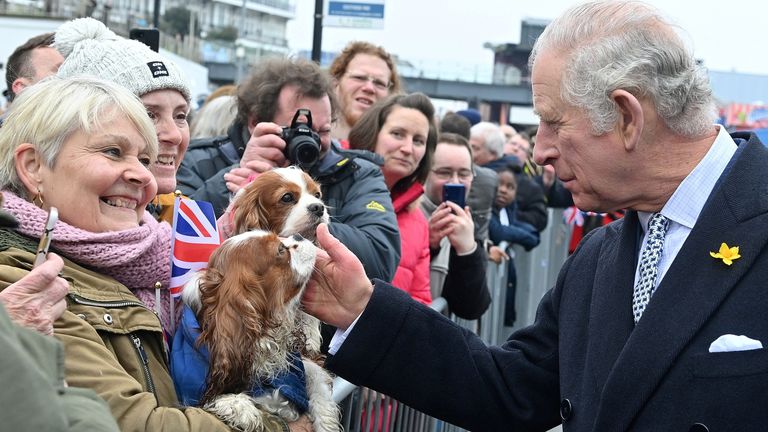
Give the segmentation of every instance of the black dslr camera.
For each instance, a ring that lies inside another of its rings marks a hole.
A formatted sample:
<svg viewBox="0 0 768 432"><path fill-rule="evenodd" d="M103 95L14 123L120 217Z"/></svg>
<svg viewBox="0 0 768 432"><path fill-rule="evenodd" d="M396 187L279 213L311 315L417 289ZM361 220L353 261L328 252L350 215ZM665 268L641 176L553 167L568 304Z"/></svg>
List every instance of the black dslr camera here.
<svg viewBox="0 0 768 432"><path fill-rule="evenodd" d="M319 135L312 130L312 119L310 110L306 109L298 109L295 114L290 127L283 127L281 135L282 139L287 143L284 152L286 158L293 164L297 165L303 170L308 171L311 167L315 165L319 158L321 148ZM300 122L299 119L302 115L306 117L306 122Z"/></svg>

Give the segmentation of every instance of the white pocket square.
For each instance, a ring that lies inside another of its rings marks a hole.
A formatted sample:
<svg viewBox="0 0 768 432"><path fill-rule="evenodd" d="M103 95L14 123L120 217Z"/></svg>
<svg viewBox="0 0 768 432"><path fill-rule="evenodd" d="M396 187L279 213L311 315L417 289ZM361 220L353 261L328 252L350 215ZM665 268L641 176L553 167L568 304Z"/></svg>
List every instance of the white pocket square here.
<svg viewBox="0 0 768 432"><path fill-rule="evenodd" d="M760 349L764 348L761 342L743 335L724 334L711 343L709 349L709 353L722 352L726 352L743 351Z"/></svg>

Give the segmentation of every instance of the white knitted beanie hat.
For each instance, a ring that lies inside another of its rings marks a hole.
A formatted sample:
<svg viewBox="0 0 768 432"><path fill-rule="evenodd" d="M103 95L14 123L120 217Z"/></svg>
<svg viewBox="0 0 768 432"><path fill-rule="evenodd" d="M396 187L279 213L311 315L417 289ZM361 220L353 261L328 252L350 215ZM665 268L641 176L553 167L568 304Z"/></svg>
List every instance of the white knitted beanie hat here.
<svg viewBox="0 0 768 432"><path fill-rule="evenodd" d="M163 89L174 89L179 91L189 103L191 97L190 90L180 69L174 64L139 41L122 38L110 30L100 21L90 18L78 18L62 24L55 33L53 46L64 56L65 60L59 68L57 76L66 77L83 74L90 74L114 82L127 88L139 97L153 91Z"/></svg>

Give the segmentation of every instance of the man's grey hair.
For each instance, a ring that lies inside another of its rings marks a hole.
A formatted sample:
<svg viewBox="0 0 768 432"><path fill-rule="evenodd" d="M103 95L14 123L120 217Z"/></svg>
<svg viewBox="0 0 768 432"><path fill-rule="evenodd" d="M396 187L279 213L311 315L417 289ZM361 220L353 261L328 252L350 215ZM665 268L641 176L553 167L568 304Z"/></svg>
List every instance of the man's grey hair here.
<svg viewBox="0 0 768 432"><path fill-rule="evenodd" d="M614 90L623 89L638 97L647 97L652 101L659 116L671 130L680 135L691 137L702 135L710 129L715 119L714 101L706 72L695 60L692 54L675 31L675 27L656 10L648 5L638 1L595 1L576 6L568 10L548 25L535 44L529 60L530 71L538 54L545 51L558 53L566 64L561 83L561 98L567 103L585 110L595 134L600 135L612 129L616 124L619 113L610 95Z"/></svg>
<svg viewBox="0 0 768 432"><path fill-rule="evenodd" d="M493 123L487 122L480 122L471 127L470 132L470 138L475 137L482 137L484 141L487 151L499 158L503 155L503 149L506 139L499 126Z"/></svg>

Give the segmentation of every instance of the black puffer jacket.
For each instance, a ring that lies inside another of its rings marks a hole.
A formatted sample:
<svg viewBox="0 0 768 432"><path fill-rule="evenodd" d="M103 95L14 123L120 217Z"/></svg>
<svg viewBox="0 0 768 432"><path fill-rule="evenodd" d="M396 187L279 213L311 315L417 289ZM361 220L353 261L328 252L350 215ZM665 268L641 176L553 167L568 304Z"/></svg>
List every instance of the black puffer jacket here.
<svg viewBox="0 0 768 432"><path fill-rule="evenodd" d="M381 161L378 156L368 152L341 149L334 143L331 149L309 173L321 186L324 201L331 217L330 231L361 260L369 277L391 281L400 259L400 241L398 227L390 196L379 167ZM230 194L222 176L238 165L248 139L248 131L236 122L229 130L227 136L200 139L192 141L177 174L177 185L183 194L193 199L212 202L217 218L223 213L230 201Z"/></svg>

